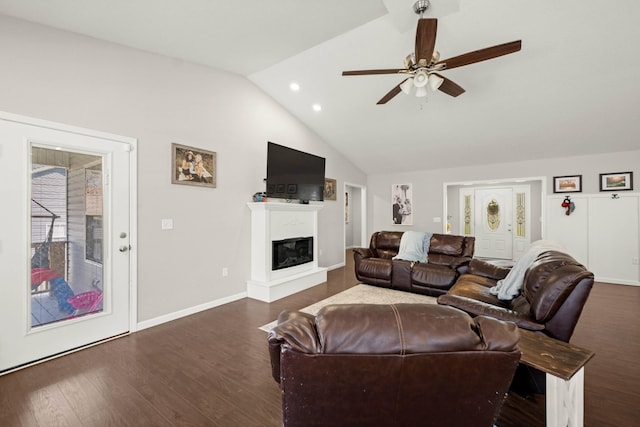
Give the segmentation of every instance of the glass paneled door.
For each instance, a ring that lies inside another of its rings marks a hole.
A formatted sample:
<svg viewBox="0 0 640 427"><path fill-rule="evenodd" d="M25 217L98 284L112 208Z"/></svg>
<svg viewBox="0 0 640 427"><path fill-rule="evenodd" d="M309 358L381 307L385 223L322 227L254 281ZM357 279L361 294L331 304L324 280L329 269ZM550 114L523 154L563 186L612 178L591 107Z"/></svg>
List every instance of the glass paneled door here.
<svg viewBox="0 0 640 427"><path fill-rule="evenodd" d="M0 347L12 351L0 351L0 372L127 332L130 328L130 304L131 284L130 275L131 211L131 151L136 140L0 113L0 191L4 200L10 201L3 210L4 225L0 240L0 285L6 310L0 311Z"/></svg>

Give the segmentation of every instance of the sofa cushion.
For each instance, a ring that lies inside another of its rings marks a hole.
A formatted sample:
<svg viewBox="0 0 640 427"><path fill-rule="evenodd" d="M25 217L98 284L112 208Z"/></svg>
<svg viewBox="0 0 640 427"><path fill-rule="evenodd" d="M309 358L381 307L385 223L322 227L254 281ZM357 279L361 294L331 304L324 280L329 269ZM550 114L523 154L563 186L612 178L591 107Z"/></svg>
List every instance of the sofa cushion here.
<svg viewBox="0 0 640 427"><path fill-rule="evenodd" d="M404 232L384 231L373 233L370 243L370 248L375 251L374 257L386 259L390 259L397 255L400 245L401 237Z"/></svg>
<svg viewBox="0 0 640 427"><path fill-rule="evenodd" d="M507 276L510 270L510 268L503 267L487 262L477 259L472 259L469 265L469 269L467 273L495 280L500 280ZM495 282L491 286L491 287L495 286Z"/></svg>
<svg viewBox="0 0 640 427"><path fill-rule="evenodd" d="M448 294L462 296L487 303L502 307L510 307L510 302L499 300L496 296L491 294L489 290L491 287L495 285L495 280L473 274L463 274L448 292Z"/></svg>
<svg viewBox="0 0 640 427"><path fill-rule="evenodd" d="M455 262L462 258L449 255L437 253L429 253L428 258L428 262L432 264L450 267L450 269Z"/></svg>
<svg viewBox="0 0 640 427"><path fill-rule="evenodd" d="M365 277L377 279L390 282L392 274L392 259L372 258L367 258L360 260L359 265L358 274Z"/></svg>
<svg viewBox="0 0 640 427"><path fill-rule="evenodd" d="M452 285L455 280L457 275L455 271L446 266L427 263L418 263L413 265L411 276L411 280L413 285L438 288L446 290Z"/></svg>
<svg viewBox="0 0 640 427"><path fill-rule="evenodd" d="M465 236L441 234L434 234L431 239L429 253L431 258L431 254L441 254L454 256L458 257L463 255Z"/></svg>

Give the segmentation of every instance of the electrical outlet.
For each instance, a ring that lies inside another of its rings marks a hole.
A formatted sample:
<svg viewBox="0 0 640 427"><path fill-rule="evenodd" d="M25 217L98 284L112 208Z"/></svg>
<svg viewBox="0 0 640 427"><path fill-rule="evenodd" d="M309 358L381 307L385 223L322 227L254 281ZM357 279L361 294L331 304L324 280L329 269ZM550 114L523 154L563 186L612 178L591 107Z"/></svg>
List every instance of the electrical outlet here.
<svg viewBox="0 0 640 427"><path fill-rule="evenodd" d="M228 269L229 268L226 267L222 268L222 275L223 277L227 277L228 275Z"/></svg>
<svg viewBox="0 0 640 427"><path fill-rule="evenodd" d="M168 230L173 229L173 220L171 219L162 219L161 222L161 229L164 230Z"/></svg>
<svg viewBox="0 0 640 427"><path fill-rule="evenodd" d="M632 260L632 264L635 265L640 265L640 259L638 258L633 258Z"/></svg>
<svg viewBox="0 0 640 427"><path fill-rule="evenodd" d="M319 255L322 256L323 252L323 250L321 249L319 249Z"/></svg>

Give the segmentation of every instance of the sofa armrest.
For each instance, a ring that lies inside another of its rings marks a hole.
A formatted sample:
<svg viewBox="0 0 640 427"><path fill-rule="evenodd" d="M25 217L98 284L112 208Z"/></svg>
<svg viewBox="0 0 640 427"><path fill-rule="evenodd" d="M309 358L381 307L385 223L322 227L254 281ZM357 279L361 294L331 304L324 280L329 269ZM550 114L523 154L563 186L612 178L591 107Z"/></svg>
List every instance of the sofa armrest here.
<svg viewBox="0 0 640 427"><path fill-rule="evenodd" d="M464 267L466 273L467 267L473 259L470 257L458 257L451 263L450 267L453 269L458 270L461 274L464 273L460 270Z"/></svg>
<svg viewBox="0 0 640 427"><path fill-rule="evenodd" d="M365 258L369 258L373 256L373 253L371 249L367 248L353 248L354 258L361 258L359 259Z"/></svg>
<svg viewBox="0 0 640 427"><path fill-rule="evenodd" d="M515 311L458 295L445 294L438 297L437 304L447 305L464 311L474 316L481 315L495 318L500 320L514 322L518 327L529 330L536 331L540 331L544 330L545 326L532 320L524 315Z"/></svg>
<svg viewBox="0 0 640 427"><path fill-rule="evenodd" d="M321 346L318 340L315 324L315 316L299 311L284 310L278 317L278 325L269 331L268 338L269 350L273 377L279 384L280 380L280 354L283 346L305 353L318 353Z"/></svg>
<svg viewBox="0 0 640 427"><path fill-rule="evenodd" d="M484 277L495 280L500 280L505 278L509 272L511 268L500 267L493 264L488 263L478 259L472 259L469 264L469 268L468 273Z"/></svg>

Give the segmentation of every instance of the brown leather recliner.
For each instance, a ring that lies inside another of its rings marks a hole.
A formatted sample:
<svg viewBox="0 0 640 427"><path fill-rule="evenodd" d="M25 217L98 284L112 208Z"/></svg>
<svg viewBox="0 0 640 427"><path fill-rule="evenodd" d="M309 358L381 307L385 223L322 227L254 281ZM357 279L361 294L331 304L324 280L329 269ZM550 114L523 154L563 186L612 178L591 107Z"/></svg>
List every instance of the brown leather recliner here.
<svg viewBox="0 0 640 427"><path fill-rule="evenodd" d="M468 273L461 276L447 294L438 297L438 303L461 309L473 315L483 315L514 322L521 328L540 332L559 340L569 342L593 285L594 275L568 254L556 251L541 253L525 272L522 293L512 300L504 301L491 294L488 290L508 274L508 269L500 268L476 259L470 263Z"/></svg>
<svg viewBox="0 0 640 427"><path fill-rule="evenodd" d="M268 338L273 377L282 389L283 426L404 426L442 426L469 427L492 426L496 420L520 357L518 346L519 333L515 324L481 316L474 318L459 310L433 304L357 305L332 305L325 307L315 316L296 311L285 311L279 316L278 325L270 331Z"/></svg>
<svg viewBox="0 0 640 427"><path fill-rule="evenodd" d="M416 263L403 260L391 260L398 254L403 231L380 231L372 234L369 248L354 248L355 271L357 279L363 283L410 292L434 296L442 295L448 291L460 275L465 273L474 253L475 238L470 236L463 236L443 234L433 234L430 240L427 262Z"/></svg>
<svg viewBox="0 0 640 427"><path fill-rule="evenodd" d="M509 269L497 267L483 261L475 259L469 264L468 274L462 275L446 295L438 296L438 303L461 309L473 315L483 315L514 322L521 328L538 332L562 341L569 342L593 285L594 275L569 255L565 253L554 251L541 253L525 272L522 293L511 301L500 300L488 291L509 273ZM511 389L521 394L544 393L546 389L545 375L542 371L520 364L516 373Z"/></svg>

